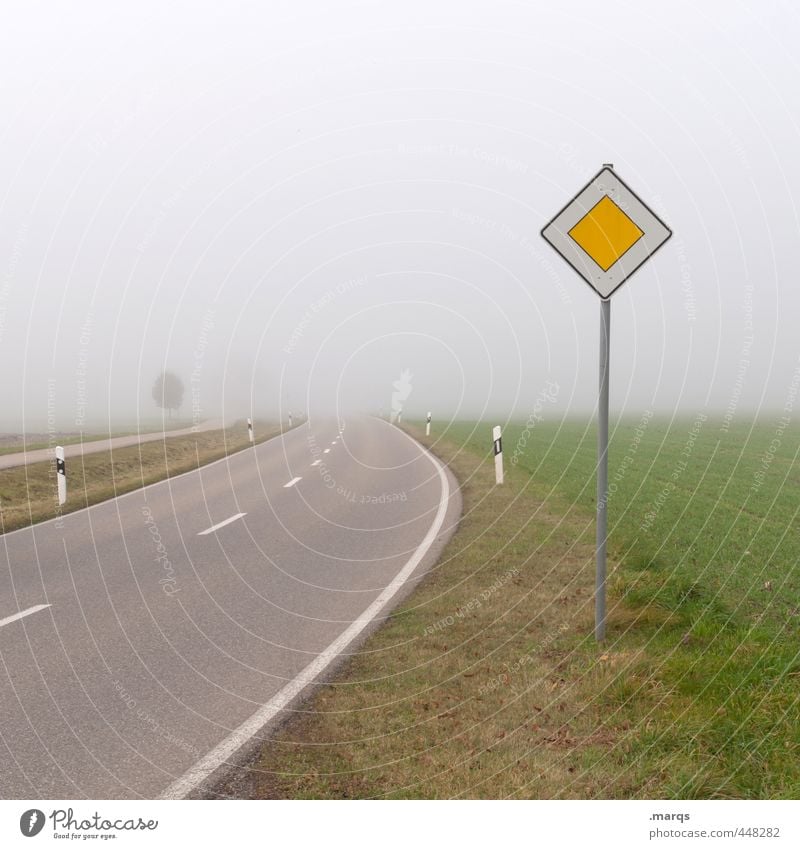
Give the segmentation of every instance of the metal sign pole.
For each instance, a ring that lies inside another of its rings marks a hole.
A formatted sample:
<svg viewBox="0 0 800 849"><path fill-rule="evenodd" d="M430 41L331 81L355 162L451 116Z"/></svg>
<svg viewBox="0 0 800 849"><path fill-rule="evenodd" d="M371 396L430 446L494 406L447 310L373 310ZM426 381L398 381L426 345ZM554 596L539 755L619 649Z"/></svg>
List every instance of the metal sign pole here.
<svg viewBox="0 0 800 849"><path fill-rule="evenodd" d="M607 535L608 466L609 400L610 344L610 299L600 301L599 393L598 412L598 456L597 481L596 556L595 636L598 642L605 640L606 622L606 559Z"/></svg>

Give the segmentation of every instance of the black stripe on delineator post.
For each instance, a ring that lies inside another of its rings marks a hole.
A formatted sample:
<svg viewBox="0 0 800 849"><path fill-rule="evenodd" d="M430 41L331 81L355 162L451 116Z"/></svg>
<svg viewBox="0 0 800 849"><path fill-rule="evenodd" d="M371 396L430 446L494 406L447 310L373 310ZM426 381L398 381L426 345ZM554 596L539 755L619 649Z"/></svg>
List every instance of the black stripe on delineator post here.
<svg viewBox="0 0 800 849"><path fill-rule="evenodd" d="M502 452L502 438L497 438L499 439L494 440L494 455L496 456Z"/></svg>

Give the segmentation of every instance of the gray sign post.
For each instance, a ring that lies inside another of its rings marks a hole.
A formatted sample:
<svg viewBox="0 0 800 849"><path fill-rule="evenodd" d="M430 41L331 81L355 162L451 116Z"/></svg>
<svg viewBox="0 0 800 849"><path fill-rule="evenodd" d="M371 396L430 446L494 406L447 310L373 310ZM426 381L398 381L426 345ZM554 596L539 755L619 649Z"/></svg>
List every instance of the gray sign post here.
<svg viewBox="0 0 800 849"><path fill-rule="evenodd" d="M609 380L610 374L610 297L629 277L663 245L671 235L671 231L615 173L611 164L605 164L601 170L541 231L543 237L591 287L600 297L600 323L596 532L595 619L595 636L598 643L606 638L606 568L608 525Z"/></svg>
<svg viewBox="0 0 800 849"><path fill-rule="evenodd" d="M610 341L610 300L600 300L599 392L598 405L598 449L596 535L596 575L595 636L597 641L604 641L606 624L606 562L607 538L608 463L609 403Z"/></svg>

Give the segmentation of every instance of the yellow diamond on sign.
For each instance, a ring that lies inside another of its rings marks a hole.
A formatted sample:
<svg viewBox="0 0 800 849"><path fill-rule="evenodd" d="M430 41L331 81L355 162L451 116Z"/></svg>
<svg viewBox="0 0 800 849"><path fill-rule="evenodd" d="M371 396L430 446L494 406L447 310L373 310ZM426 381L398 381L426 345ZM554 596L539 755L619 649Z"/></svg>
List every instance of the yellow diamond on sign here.
<svg viewBox="0 0 800 849"><path fill-rule="evenodd" d="M594 262L606 271L644 235L643 231L627 216L625 212L606 195L582 218L568 231L569 236L585 251Z"/></svg>

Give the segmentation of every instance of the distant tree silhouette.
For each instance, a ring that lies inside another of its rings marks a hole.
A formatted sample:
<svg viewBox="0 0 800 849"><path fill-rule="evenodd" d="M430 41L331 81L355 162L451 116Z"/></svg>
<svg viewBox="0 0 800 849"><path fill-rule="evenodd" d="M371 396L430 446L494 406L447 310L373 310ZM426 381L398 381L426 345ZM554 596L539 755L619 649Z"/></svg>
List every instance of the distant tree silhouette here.
<svg viewBox="0 0 800 849"><path fill-rule="evenodd" d="M184 385L181 379L177 375L172 372L165 370L156 378L152 390L152 396L157 406L168 411L168 414L171 419L173 410L179 410L182 404L184 392Z"/></svg>

